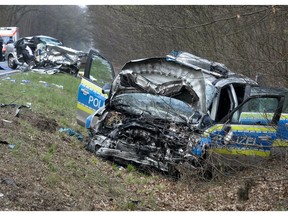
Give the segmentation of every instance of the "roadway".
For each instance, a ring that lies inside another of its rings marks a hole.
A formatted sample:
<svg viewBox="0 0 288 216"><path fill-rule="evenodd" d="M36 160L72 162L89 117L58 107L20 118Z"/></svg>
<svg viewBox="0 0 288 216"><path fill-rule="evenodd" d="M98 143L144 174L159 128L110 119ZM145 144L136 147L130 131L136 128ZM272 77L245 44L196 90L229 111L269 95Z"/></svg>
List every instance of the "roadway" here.
<svg viewBox="0 0 288 216"><path fill-rule="evenodd" d="M7 65L7 62L5 61L1 62L0 63L0 76L3 76L12 74L20 72L19 70L14 70L10 69Z"/></svg>

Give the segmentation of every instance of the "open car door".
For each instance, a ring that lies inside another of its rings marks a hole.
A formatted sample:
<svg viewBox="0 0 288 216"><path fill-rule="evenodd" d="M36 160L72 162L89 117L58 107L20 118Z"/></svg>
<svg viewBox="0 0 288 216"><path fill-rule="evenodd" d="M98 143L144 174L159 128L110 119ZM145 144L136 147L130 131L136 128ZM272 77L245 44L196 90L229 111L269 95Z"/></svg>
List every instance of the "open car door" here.
<svg viewBox="0 0 288 216"><path fill-rule="evenodd" d="M106 98L109 96L102 93L102 89L105 84L110 84L115 76L112 64L98 52L94 50L90 50L87 60L85 68L84 75L79 86L78 91L77 114L77 123L85 127L86 118L95 112L100 108L104 106Z"/></svg>
<svg viewBox="0 0 288 216"><path fill-rule="evenodd" d="M271 150L275 141L277 138L278 123L280 118L284 100L284 96L265 96L251 97L234 110L227 118L222 120L223 124L217 124L207 129L204 133L199 146L193 149L193 153L203 157L204 149L208 149L208 151L223 155L238 155L267 157L270 156Z"/></svg>

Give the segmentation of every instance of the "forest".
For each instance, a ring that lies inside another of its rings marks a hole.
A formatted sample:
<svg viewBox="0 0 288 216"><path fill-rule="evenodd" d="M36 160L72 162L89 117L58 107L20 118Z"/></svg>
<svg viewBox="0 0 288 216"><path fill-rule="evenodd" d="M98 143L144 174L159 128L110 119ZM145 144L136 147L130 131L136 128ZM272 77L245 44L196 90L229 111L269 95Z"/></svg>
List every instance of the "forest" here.
<svg viewBox="0 0 288 216"><path fill-rule="evenodd" d="M201 169L187 169L183 166L181 178L174 179L166 173L138 169L133 165L121 166L116 163L103 160L84 149L89 134L87 129L77 124L76 120L77 106L77 93L81 79L67 74L49 75L29 72L17 74L1 79L0 88L1 100L0 125L0 150L1 154L0 167L0 211L63 210L107 211L111 210L140 211L188 211L245 211L288 211L288 177L287 150L283 151L283 155L255 163L248 167L230 167L223 163L217 166L213 160ZM234 72L256 79L260 85L276 87L288 87L288 5L84 5L0 5L0 27L18 27L20 37L39 35L47 35L63 41L65 46L86 52L92 49L97 50L113 64L117 74L126 62L135 59L165 56L173 50L182 50L212 61L222 63ZM63 133L64 129L72 129L82 134L85 138L84 142L69 134ZM268 131L268 126L276 133L275 125L261 125L257 121L257 126ZM213 171L210 179L205 175L207 167ZM177 131L171 123L171 131L177 135L181 128ZM272 138L263 133L262 140ZM276 113L274 119L281 117ZM238 154L235 159L230 161L238 161ZM143 133L149 142L147 133ZM288 125L283 121L283 128ZM171 132L166 137L170 138Z"/></svg>
<svg viewBox="0 0 288 216"><path fill-rule="evenodd" d="M21 37L35 35L48 35L63 41L66 46L88 52L91 47L98 50L113 63L117 73L128 60L159 56L164 56L173 50L179 50L186 51L207 59L223 63L234 72L243 74L253 79L258 78L259 83L264 85L285 87L288 83L288 51L287 47L288 23L288 11L286 5L256 5L159 5L155 6L149 5L88 5L84 6L70 5L0 5L0 26L19 26Z"/></svg>

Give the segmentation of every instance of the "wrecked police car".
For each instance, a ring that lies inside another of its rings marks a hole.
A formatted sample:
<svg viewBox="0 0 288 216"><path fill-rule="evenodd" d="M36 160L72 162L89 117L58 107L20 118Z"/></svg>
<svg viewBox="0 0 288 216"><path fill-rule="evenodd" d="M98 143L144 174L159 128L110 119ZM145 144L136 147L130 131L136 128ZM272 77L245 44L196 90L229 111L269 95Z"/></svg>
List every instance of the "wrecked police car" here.
<svg viewBox="0 0 288 216"><path fill-rule="evenodd" d="M7 45L6 53L6 57L8 65L11 69L15 69L18 67L22 70L34 69L34 70L52 74L58 72L64 72L72 74L77 76L81 63L81 58L87 55L81 51L79 51L63 46L62 42L54 38L48 36L38 35L40 36L25 37L21 38L12 44Z"/></svg>
<svg viewBox="0 0 288 216"><path fill-rule="evenodd" d="M97 78L104 78L103 67L99 73L91 67L99 55L90 53L90 66L85 70L86 76L82 79L78 95L78 123L90 128L92 136L87 148L102 157L109 158L121 163L135 163L139 165L150 166L165 171L172 167L187 161L194 166L205 159L212 151L219 154L230 155L258 156L263 157L269 156L272 151L287 146L288 133L287 128L287 89L267 89L258 87L256 82L248 78L230 71L224 65L206 60L185 52L172 52L164 58L155 58L145 59L128 62L114 80L104 108L105 97L99 94L104 83L96 88L96 83L91 80L90 72L101 74ZM107 78L111 79L114 75L113 69L108 62L105 62ZM90 94L92 88L94 88L94 93ZM100 120L95 121L98 115Z"/></svg>
<svg viewBox="0 0 288 216"><path fill-rule="evenodd" d="M285 147L288 147L288 89L284 88L277 88L255 87L255 86L250 89L249 97L240 105L225 117L221 121L214 125L205 129L199 142L193 146L192 153L199 158L205 158L213 154L223 155L227 158L235 158L237 155L237 160L244 165L243 162L248 164L246 159L255 158L266 158L270 156L280 156L287 153Z"/></svg>
<svg viewBox="0 0 288 216"><path fill-rule="evenodd" d="M165 57L136 60L126 63L116 78L111 63L95 51L90 51L84 74L78 91L77 116L77 122L91 130L91 138L85 147L100 157L111 159L122 164L132 163L143 166L152 167L164 171L169 171L179 164L187 162L195 167L205 159L210 150L216 151L221 154L239 154L255 156L267 156L266 152L270 151L272 146L284 146L288 137L286 115L281 111L286 112L285 91L266 91L258 87L257 82L247 77L232 72L222 64L209 61L186 52L174 51ZM112 86L104 86L114 78ZM269 112L263 109L270 107L271 103L272 107Z"/></svg>

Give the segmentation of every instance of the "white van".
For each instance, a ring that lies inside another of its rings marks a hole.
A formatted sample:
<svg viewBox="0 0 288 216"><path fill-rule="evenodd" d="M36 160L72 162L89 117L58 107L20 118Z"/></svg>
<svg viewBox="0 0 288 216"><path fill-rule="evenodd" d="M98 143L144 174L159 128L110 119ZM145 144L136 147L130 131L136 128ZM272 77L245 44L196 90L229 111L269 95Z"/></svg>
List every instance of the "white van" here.
<svg viewBox="0 0 288 216"><path fill-rule="evenodd" d="M5 56L6 48L6 46L8 43L12 43L18 40L19 38L19 28L17 27L0 27L0 36L2 37L3 41L3 46L2 51L3 57Z"/></svg>

